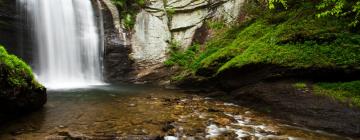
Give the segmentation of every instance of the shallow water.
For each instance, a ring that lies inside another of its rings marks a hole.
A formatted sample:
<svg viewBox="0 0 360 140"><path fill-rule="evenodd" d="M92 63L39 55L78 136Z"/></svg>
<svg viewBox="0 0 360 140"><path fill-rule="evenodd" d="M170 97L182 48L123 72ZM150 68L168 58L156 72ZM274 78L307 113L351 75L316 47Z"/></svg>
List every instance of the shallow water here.
<svg viewBox="0 0 360 140"><path fill-rule="evenodd" d="M1 125L0 134L0 139L32 139L36 140L41 139L55 139L67 137L98 139L126 139L135 138L140 139L162 137L166 139L175 139L179 138L184 139L303 139L326 140L331 139L338 140L347 138L318 131L295 127L284 124L265 115L247 108L209 98L186 93L181 91L161 89L142 85L131 85L120 84L116 85L107 85L90 88L82 89L48 91L48 102L42 110Z"/></svg>

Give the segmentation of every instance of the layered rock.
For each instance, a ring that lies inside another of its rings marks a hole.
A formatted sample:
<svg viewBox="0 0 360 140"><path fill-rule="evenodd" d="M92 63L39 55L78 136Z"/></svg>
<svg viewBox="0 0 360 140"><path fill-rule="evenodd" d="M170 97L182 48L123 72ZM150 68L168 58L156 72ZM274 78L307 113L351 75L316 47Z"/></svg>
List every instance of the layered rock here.
<svg viewBox="0 0 360 140"><path fill-rule="evenodd" d="M138 71L136 79L140 79L155 72L156 73L158 68L162 66L162 63L166 60L170 45L170 42L180 44L182 50L184 50L193 44L196 35L200 34L202 38L206 38L207 34L202 33L207 31L203 27L207 19L222 20L228 23L236 21L239 17L242 4L245 0L170 0L166 2L161 0L151 0L148 4L137 16L133 35L132 36L132 52L131 56L137 65Z"/></svg>
<svg viewBox="0 0 360 140"><path fill-rule="evenodd" d="M145 6L141 7L136 16L136 20L132 30L125 29L119 13L121 13L110 0L93 0L93 3L97 6L99 21L103 21L104 31L104 43L105 47L104 64L104 71L105 77L109 82L118 81L143 81L142 78L151 75L151 77L156 79L165 75L161 73L164 61L167 59L171 44L175 42L181 46L180 49L184 50L193 44L194 40L199 40L196 38L206 38L208 34L204 24L209 19L218 20L222 20L228 23L236 21L239 17L242 4L245 0L170 0L166 1L160 0L149 0Z"/></svg>
<svg viewBox="0 0 360 140"><path fill-rule="evenodd" d="M166 1L160 0L149 0L146 6L142 7L138 14L136 16L136 21L133 30L127 32L119 25L118 12L114 7L109 0L100 0L105 10L103 9L105 30L105 45L106 51L105 60L105 69L109 69L107 73L113 73L108 76L108 78L118 80L140 79L143 77L157 73L162 66L168 55L168 51L170 50L170 44L175 42L181 46L180 50L184 50L193 44L195 37L201 35L202 38L206 38L204 23L209 19L219 19L229 23L237 20L239 16L241 7L244 0L170 0ZM115 47L122 52L132 52L128 55L122 53L123 57L115 57L112 52ZM124 65L124 59L127 67L132 67L125 74L123 69L120 70L116 67L120 67ZM122 75L128 75L130 74L132 78L126 77L125 79ZM128 45L131 48L125 49ZM106 64L110 62L110 66ZM116 35L113 34L115 30ZM124 32L126 33L124 37Z"/></svg>

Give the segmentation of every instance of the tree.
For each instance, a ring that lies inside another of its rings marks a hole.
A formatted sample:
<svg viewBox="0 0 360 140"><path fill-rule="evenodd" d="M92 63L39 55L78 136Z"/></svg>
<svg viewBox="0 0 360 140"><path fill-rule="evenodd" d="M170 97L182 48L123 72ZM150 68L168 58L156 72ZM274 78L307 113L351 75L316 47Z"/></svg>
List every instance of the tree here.
<svg viewBox="0 0 360 140"><path fill-rule="evenodd" d="M349 17L353 19L350 23L351 26L356 26L359 24L360 20L360 0L321 0L316 7L317 7L317 9L321 11L321 12L317 14L317 17L321 18L322 17L332 16L341 17ZM283 5L286 9L288 7L287 4L287 0L268 0L268 5L270 9L274 9L276 7L275 4L279 3Z"/></svg>

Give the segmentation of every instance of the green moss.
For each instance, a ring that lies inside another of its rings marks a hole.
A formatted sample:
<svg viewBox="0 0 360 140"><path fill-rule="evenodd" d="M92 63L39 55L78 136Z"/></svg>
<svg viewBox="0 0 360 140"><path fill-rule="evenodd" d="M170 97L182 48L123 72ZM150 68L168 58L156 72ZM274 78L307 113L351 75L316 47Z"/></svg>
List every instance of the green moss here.
<svg viewBox="0 0 360 140"><path fill-rule="evenodd" d="M314 91L316 94L321 95L328 96L341 101L347 103L352 106L356 106L360 107L360 81L353 81L351 82L347 82L327 83L316 83L314 86Z"/></svg>
<svg viewBox="0 0 360 140"><path fill-rule="evenodd" d="M293 87L299 90L307 90L307 84L303 82L299 82L294 84L293 83Z"/></svg>
<svg viewBox="0 0 360 140"><path fill-rule="evenodd" d="M0 67L5 70L7 74L5 77L9 85L17 87L29 87L34 85L36 89L37 88L42 87L34 78L31 68L23 61L14 55L12 55L8 54L4 47L0 45ZM28 85L31 84L33 85Z"/></svg>
<svg viewBox="0 0 360 140"><path fill-rule="evenodd" d="M257 16L257 18L231 27L223 27L215 37L203 46L201 51L195 52L188 57L183 57L187 61L179 60L176 61L182 63L181 65L186 66L195 72L199 70L206 70L213 71L213 76L231 68L241 68L250 64L268 64L291 68L292 69L321 68L355 68L360 67L360 34L351 30L345 19L333 18L317 18L315 14L316 8L309 6L303 8L294 9L287 11L265 11ZM213 23L216 28L218 24ZM176 59L182 59L180 56Z"/></svg>

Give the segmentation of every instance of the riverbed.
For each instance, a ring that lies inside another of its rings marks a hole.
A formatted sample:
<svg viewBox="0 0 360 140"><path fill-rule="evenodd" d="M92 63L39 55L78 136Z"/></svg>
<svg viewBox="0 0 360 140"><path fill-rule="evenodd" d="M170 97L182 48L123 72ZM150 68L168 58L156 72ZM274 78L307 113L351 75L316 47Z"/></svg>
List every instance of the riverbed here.
<svg viewBox="0 0 360 140"><path fill-rule="evenodd" d="M77 89L55 90L48 90L48 101L42 110L24 116L19 118L13 118L5 124L1 124L0 131L0 139L38 140L43 139L53 140L60 139L143 139L167 139L171 140L184 139L194 140L209 139L287 139L292 140L296 139L317 140L339 140L348 138L320 131L289 125L264 114L251 109L215 99L190 93L185 91L164 89L145 85L111 84Z"/></svg>

